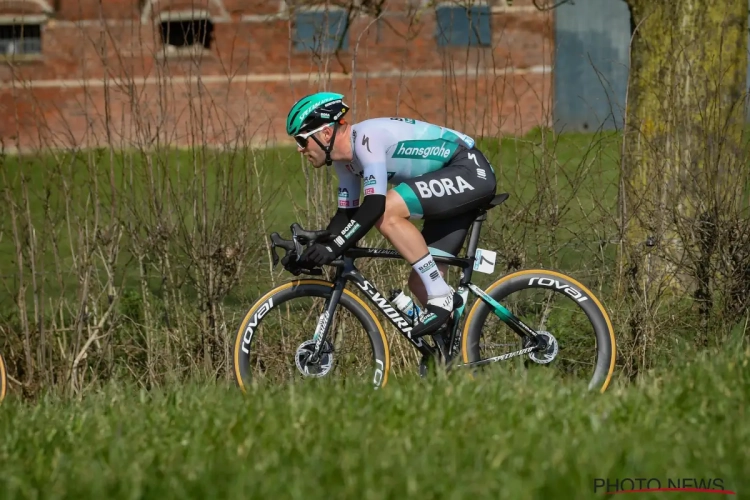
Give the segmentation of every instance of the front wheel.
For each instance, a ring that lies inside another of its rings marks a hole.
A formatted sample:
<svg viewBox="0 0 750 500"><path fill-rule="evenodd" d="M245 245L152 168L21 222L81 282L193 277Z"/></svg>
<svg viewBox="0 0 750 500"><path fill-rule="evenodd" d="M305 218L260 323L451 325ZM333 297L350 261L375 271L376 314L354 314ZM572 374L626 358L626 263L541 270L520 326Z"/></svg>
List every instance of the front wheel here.
<svg viewBox="0 0 750 500"><path fill-rule="evenodd" d="M286 383L300 378L341 376L368 380L377 388L386 385L390 364L388 346L384 331L373 311L357 296L349 290L344 289L332 318L326 318L330 325L321 356L316 360L311 355L315 348L314 333L327 299L332 295L334 284L323 280L306 279L294 281L278 286L257 300L250 308L240 325L235 338L233 357L235 380L244 393L247 383L262 380L274 383Z"/></svg>
<svg viewBox="0 0 750 500"><path fill-rule="evenodd" d="M488 287L485 292L538 334L544 338L547 348L540 352L535 352L498 363L511 370L532 366L543 366L553 368L565 376L587 379L589 389L604 392L610 383L615 364L616 348L613 328L606 310L590 290L576 280L557 272L544 270L524 270L503 277ZM522 349L520 337L500 318L503 314L493 314L493 308L482 300L477 300L469 312L463 331L462 356L465 364L497 357Z"/></svg>

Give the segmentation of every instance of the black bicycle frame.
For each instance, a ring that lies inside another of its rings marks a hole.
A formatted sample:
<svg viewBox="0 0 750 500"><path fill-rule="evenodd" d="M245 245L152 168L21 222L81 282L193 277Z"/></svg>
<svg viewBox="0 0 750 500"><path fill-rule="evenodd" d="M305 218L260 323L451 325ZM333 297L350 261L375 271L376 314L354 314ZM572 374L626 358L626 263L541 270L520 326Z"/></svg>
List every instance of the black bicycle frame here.
<svg viewBox="0 0 750 500"><path fill-rule="evenodd" d="M441 345L436 338L435 348L422 340L424 337L413 339L410 335L413 326L412 321L390 303L371 282L360 273L354 264L354 260L360 258L381 258L404 259L397 250L388 249L355 247L345 252L343 259L338 259L330 264L337 267L332 294L328 300L315 332L316 343L314 357L318 357L323 342L327 335L329 327L329 320L333 315L347 281L354 283L367 297L389 320L394 326L419 352L428 357L435 355L437 349L441 350L446 361L450 362L459 346L460 335L458 328L459 321L455 321L451 330L447 346ZM433 256L435 262L462 268L459 284L459 290L470 288L476 252L482 223L486 218L486 212L479 215L472 224L466 257ZM534 331L515 317L511 317L507 324L524 340L524 346L536 348L538 337ZM506 358L501 356L495 359L466 364L465 366L474 366Z"/></svg>

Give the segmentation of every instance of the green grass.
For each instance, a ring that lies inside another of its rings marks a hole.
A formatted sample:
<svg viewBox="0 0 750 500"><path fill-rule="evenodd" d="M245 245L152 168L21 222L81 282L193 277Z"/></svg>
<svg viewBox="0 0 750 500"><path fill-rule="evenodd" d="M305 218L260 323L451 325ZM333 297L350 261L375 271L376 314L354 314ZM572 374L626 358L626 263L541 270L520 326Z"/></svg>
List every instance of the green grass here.
<svg viewBox="0 0 750 500"><path fill-rule="evenodd" d="M612 388L603 395L587 393L582 385L551 380L546 370L533 370L526 379L483 376L473 382L461 377L423 381L403 378L376 392L360 386L307 383L275 388L257 388L246 397L233 387L198 384L147 392L115 387L77 402L49 398L24 404L8 399L0 408L0 497L5 499L30 498L406 498L598 498L593 492L595 479L657 478L665 488L672 479L722 480L714 485L735 491L741 499L750 484L750 463L747 459L750 433L745 410L750 394L750 352L725 352L683 363L675 369L648 374L640 385ZM642 494L637 498L703 498L696 493Z"/></svg>

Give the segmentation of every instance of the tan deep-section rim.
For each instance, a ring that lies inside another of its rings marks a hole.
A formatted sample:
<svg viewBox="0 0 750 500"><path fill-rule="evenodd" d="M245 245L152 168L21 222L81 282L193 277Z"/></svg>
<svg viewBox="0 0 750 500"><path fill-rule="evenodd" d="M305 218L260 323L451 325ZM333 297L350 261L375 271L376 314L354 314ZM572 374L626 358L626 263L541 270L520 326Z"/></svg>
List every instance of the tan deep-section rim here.
<svg viewBox="0 0 750 500"><path fill-rule="evenodd" d="M545 274L554 276L564 279L582 290L597 306L604 317L609 333L611 342L612 350L609 369L606 379L600 391L601 394L606 390L610 382L614 370L616 355L616 345L614 335L614 331L608 313L600 302L588 288L576 280L568 276L558 272L540 269L534 269L520 271L507 275L493 283L484 291L489 294L492 290L506 282L516 277L532 274ZM472 318L482 301L478 299L471 309L468 316L463 330L462 349L462 355L464 363L469 363L467 346L468 330L471 324Z"/></svg>
<svg viewBox="0 0 750 500"><path fill-rule="evenodd" d="M297 280L279 286L266 293L265 295L256 301L254 306L249 310L241 322L235 342L233 360L236 379L242 392L247 392L239 370L239 353L240 341L243 336L239 334L244 330L244 326L260 306L265 303L268 298L282 291L292 287L306 285L318 285L333 288L334 284L327 281L310 279L308 280ZM364 301L348 289L344 288L343 293L354 300L362 306L376 324L384 346L385 360L385 364L382 384L380 386L381 388L386 385L390 368L390 361L389 346L383 329L381 324L372 310Z"/></svg>

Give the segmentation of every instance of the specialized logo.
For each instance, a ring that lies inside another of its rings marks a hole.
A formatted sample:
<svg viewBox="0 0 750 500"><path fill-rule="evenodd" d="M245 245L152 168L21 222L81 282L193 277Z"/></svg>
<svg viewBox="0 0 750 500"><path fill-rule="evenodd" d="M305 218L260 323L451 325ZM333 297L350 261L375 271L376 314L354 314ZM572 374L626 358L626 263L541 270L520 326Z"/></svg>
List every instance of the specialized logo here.
<svg viewBox="0 0 750 500"><path fill-rule="evenodd" d="M412 141L401 141L396 146L393 158L416 158L436 160L440 160L444 161L450 158L456 150L458 145L444 141L424 140L414 140Z"/></svg>
<svg viewBox="0 0 750 500"><path fill-rule="evenodd" d="M370 175L364 178L364 186L374 185L377 182L374 175Z"/></svg>
<svg viewBox="0 0 750 500"><path fill-rule="evenodd" d="M424 181L419 181L415 182L415 186L419 192L421 198L425 198L449 196L453 194L457 194L462 193L466 190L472 190L476 189L472 186L460 176L456 176L456 181L457 187L453 185L453 181L447 178L430 180L429 183Z"/></svg>
<svg viewBox="0 0 750 500"><path fill-rule="evenodd" d="M386 299L377 292L373 285L364 278L361 284L358 279L353 281L364 291L365 291L372 300L378 307L393 323L398 329L408 337L415 346L420 347L423 345L421 338L417 339L413 339L410 337L412 328L399 312L392 307Z"/></svg>
<svg viewBox="0 0 750 500"><path fill-rule="evenodd" d="M468 159L473 160L477 167L479 167L479 165L477 159L476 154L472 153L468 153Z"/></svg>
<svg viewBox="0 0 750 500"><path fill-rule="evenodd" d="M367 151L371 153L369 146L369 138L365 135L363 135L362 142L361 144L367 148Z"/></svg>
<svg viewBox="0 0 750 500"><path fill-rule="evenodd" d="M248 323L243 336L242 351L248 354L249 352L248 346L251 342L254 333L254 329L259 323L261 319L273 306L273 297L271 297L258 308Z"/></svg>
<svg viewBox="0 0 750 500"><path fill-rule="evenodd" d="M533 285L535 280L538 285L545 287L561 290L573 298L580 303L588 300L588 297L575 288L567 284L559 282L558 280L549 278L539 278L535 277L530 279L529 285Z"/></svg>
<svg viewBox="0 0 750 500"><path fill-rule="evenodd" d="M317 341L322 339L320 338L324 330L327 325L330 318L330 313L326 310L320 317L315 330L313 337L313 339ZM316 342L316 348L319 347Z"/></svg>
<svg viewBox="0 0 750 500"><path fill-rule="evenodd" d="M328 99L322 99L310 105L308 105L306 109L298 116L297 120L299 123L303 123L306 117L315 109L322 104L326 103ZM336 99L338 100L328 101L328 104L332 104L341 103L341 99Z"/></svg>

